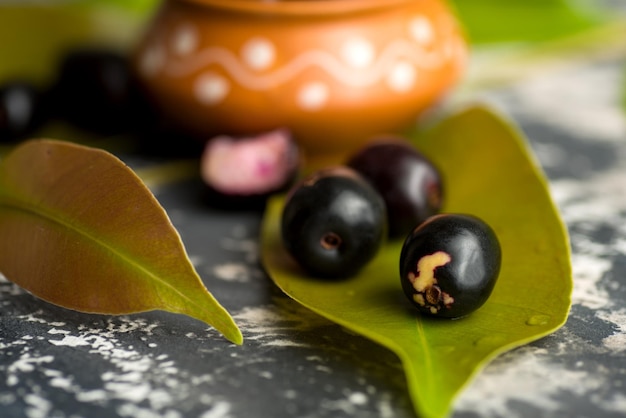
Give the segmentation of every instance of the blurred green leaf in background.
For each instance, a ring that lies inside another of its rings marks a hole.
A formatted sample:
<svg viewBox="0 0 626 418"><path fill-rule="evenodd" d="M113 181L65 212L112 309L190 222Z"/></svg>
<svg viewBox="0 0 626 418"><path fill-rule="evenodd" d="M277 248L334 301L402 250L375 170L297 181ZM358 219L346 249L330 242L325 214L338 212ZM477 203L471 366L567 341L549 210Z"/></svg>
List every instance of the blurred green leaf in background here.
<svg viewBox="0 0 626 418"><path fill-rule="evenodd" d="M594 12L588 8L576 7L564 0L450 0L465 27L471 42L475 44L485 44L507 42L519 43L545 41L577 33L589 29L602 22L604 18L600 12Z"/></svg>
<svg viewBox="0 0 626 418"><path fill-rule="evenodd" d="M0 2L0 83L8 79L18 78L43 83L48 81L54 74L54 70L63 53L74 46L99 44L119 49L126 49L132 46L140 34L146 22L150 19L160 0L86 0L35 2L15 0Z"/></svg>

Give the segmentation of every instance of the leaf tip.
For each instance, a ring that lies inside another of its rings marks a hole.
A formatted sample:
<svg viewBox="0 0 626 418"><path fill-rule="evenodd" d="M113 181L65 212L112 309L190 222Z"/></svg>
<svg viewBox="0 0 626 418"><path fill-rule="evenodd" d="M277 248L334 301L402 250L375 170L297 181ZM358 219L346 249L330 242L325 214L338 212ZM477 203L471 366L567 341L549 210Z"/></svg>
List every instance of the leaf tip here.
<svg viewBox="0 0 626 418"><path fill-rule="evenodd" d="M241 331L237 326L233 331L224 334L225 338L236 345L240 346L243 345L244 340L243 335Z"/></svg>

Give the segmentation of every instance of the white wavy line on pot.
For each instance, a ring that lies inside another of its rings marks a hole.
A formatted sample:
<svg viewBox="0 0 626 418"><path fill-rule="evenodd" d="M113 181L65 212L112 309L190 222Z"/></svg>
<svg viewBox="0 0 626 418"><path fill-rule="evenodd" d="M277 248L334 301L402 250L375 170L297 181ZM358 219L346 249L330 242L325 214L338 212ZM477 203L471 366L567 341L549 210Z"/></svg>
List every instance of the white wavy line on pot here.
<svg viewBox="0 0 626 418"><path fill-rule="evenodd" d="M406 59L414 64L417 68L432 70L442 66L452 57L445 57L443 53L425 51L409 41L402 39L398 39L387 46L380 55L377 61L368 71L356 70L343 64L340 59L325 51L319 50L310 50L300 55L284 66L268 74L255 74L247 69L231 51L220 47L209 47L196 54L193 59L177 62L170 62L166 71L174 77L182 77L198 71L211 64L221 65L239 84L251 90L269 90L294 78L309 67L319 67L344 84L355 87L369 86L378 82L388 74L388 70L402 58Z"/></svg>

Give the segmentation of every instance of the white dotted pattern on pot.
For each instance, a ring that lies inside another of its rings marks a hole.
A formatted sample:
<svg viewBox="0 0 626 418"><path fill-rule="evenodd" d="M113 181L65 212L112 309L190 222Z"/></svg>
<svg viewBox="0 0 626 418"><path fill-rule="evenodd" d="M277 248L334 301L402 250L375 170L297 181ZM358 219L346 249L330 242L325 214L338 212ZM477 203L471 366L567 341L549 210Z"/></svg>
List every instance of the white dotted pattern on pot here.
<svg viewBox="0 0 626 418"><path fill-rule="evenodd" d="M430 20L423 16L416 16L409 20L406 29L407 36L390 41L385 47L377 51L376 46L365 37L350 37L341 43L338 56L320 49L307 49L280 67L276 63L276 46L271 40L261 36L252 37L235 53L223 47L211 46L197 50L199 32L191 24L185 24L175 30L169 44L173 52L170 57L158 41L140 57L140 67L146 77L153 77L162 72L173 78L192 76L196 78L193 92L197 100L207 106L217 106L228 98L234 84L252 91L270 90L291 81L307 69L317 68L322 70L338 83L354 88L366 88L382 84L389 89L390 93L405 94L419 87L420 71L432 71L457 60L461 64L465 59L465 49L456 37L436 32ZM324 108L331 100L331 85L321 80L307 81L295 92L294 103L303 111L316 111ZM441 48L435 49L433 45L436 36L445 37ZM454 27L446 27L442 32L453 33Z"/></svg>

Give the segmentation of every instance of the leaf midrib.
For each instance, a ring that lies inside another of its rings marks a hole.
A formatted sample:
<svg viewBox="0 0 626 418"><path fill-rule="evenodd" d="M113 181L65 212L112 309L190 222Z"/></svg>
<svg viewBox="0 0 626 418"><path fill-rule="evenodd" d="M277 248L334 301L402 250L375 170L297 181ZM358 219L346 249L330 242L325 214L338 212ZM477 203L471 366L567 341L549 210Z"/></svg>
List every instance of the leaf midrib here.
<svg viewBox="0 0 626 418"><path fill-rule="evenodd" d="M427 389L423 395L428 399L432 397L431 389L434 376L432 362L431 352L428 345L426 336L425 334L422 320L418 317L416 320L417 338L419 339L419 343L422 348L424 355L425 353L424 360L425 373L427 377L426 381L431 383L427 385Z"/></svg>
<svg viewBox="0 0 626 418"><path fill-rule="evenodd" d="M171 284L163 279L157 274L146 268L142 264L135 261L130 256L123 252L118 250L113 246L105 241L97 238L86 229L82 229L65 220L63 217L57 215L41 206L32 205L27 202L20 199L12 198L6 194L2 194L0 189L0 209L12 210L29 214L30 216L39 217L52 223L55 223L75 233L84 237L117 256L128 265L150 277L163 286L171 290L185 300L202 309L202 307ZM168 303L161 308L171 307Z"/></svg>

